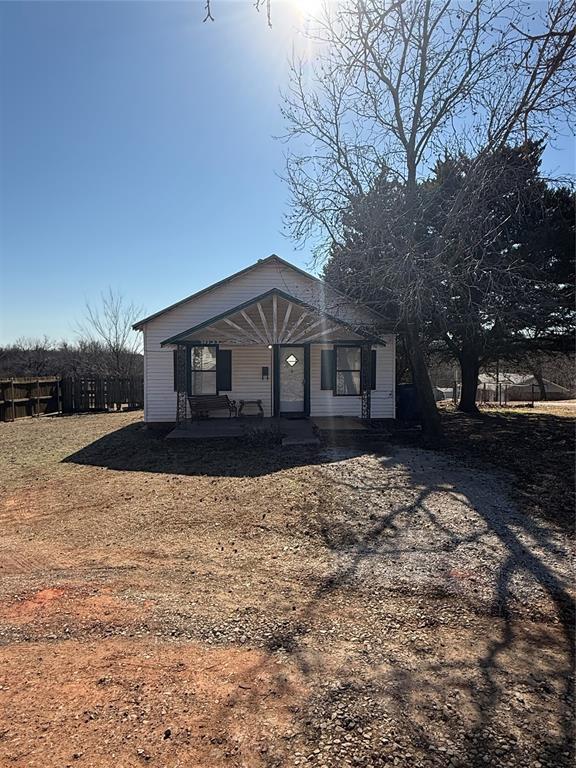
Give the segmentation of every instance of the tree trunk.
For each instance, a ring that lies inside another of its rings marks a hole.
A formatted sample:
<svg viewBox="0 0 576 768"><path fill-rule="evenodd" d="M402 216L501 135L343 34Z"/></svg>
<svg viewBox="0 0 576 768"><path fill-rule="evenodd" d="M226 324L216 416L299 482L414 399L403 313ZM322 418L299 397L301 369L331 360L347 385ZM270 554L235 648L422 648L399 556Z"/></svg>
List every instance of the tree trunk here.
<svg viewBox="0 0 576 768"><path fill-rule="evenodd" d="M407 343L407 349L410 359L414 384L416 388L421 414L422 429L425 439L431 442L438 441L442 435L442 429L430 378L419 334L414 324L407 323L405 327L405 336Z"/></svg>
<svg viewBox="0 0 576 768"><path fill-rule="evenodd" d="M460 401L458 405L458 410L472 415L479 415L479 410L476 404L476 400L480 363L478 354L474 347L468 346L464 346L459 355L459 360L461 372L461 392Z"/></svg>
<svg viewBox="0 0 576 768"><path fill-rule="evenodd" d="M537 382L540 392L540 399L543 401L547 400L547 393L545 383L542 374L541 370L537 369L534 369L533 374Z"/></svg>

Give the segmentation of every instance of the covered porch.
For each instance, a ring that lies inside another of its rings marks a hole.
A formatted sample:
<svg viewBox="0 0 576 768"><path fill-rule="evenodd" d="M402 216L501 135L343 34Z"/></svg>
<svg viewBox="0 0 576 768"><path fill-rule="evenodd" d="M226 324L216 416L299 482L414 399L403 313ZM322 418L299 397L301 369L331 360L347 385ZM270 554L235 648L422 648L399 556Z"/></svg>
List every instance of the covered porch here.
<svg viewBox="0 0 576 768"><path fill-rule="evenodd" d="M374 336L374 331L338 318L330 313L277 289L273 289L170 338L161 343L174 349L175 388L177 405L176 421L178 430L193 421L194 407L202 398L227 397L238 407L242 401L262 403L263 416L271 419L294 418L304 419L315 415L310 400L334 399L334 410L324 415L332 416L351 415L352 396L358 405L356 415L365 420L371 419L371 404L373 345L386 343ZM210 419L193 423L194 432L209 437L220 431L223 436L242 435L249 421L221 413L210 413Z"/></svg>

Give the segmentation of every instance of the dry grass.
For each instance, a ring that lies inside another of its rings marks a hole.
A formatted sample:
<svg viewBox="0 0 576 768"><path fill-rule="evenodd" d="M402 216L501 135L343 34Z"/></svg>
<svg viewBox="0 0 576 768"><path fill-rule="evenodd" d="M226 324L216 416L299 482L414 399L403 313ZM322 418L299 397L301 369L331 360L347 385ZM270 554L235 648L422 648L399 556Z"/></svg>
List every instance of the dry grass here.
<svg viewBox="0 0 576 768"><path fill-rule="evenodd" d="M138 413L27 420L0 426L2 544L0 556L0 764L24 768L62 766L278 767L287 765L342 766L571 766L572 662L571 581L564 513L545 514L542 497L532 504L532 491L550 474L549 497L566 500L567 481L554 472L565 467L569 424L549 415L499 413L474 421L447 413L448 445L439 453L369 440L370 445L313 452L171 441L143 430ZM533 442L531 458L525 471L522 454ZM518 500L524 476L529 500ZM510 480L494 470L502 465L510 472Z"/></svg>

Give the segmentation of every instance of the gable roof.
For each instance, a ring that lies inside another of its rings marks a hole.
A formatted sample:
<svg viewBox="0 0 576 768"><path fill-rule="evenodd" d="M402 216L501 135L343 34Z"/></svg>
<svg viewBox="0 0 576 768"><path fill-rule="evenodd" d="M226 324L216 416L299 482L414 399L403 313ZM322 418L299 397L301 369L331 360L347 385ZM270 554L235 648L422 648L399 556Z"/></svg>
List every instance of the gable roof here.
<svg viewBox="0 0 576 768"><path fill-rule="evenodd" d="M316 315L320 315L341 326L356 335L381 344L385 346L386 342L360 328L354 327L347 322L279 289L274 288L226 311L169 338L161 342L161 346L171 345L189 339L195 333L204 329L249 307L257 304L272 296L277 296L291 303L298 304Z"/></svg>
<svg viewBox="0 0 576 768"><path fill-rule="evenodd" d="M316 277L274 254L265 258L261 259L237 272L232 274L221 280L204 288L197 292L188 296L161 310L137 322L132 326L134 330L141 330L142 326L154 319L179 306L187 302L197 298L249 272L262 265L275 262L287 267L304 276L312 280L322 283L323 281Z"/></svg>
<svg viewBox="0 0 576 768"><path fill-rule="evenodd" d="M132 327L135 330L141 330L145 324L170 311L192 300L196 299L261 266L270 263L276 263L288 268L303 276L320 284L325 285L324 281L300 268L283 259L275 254L271 255L256 262L231 275L192 294L134 323ZM368 311L380 319L386 321L386 319L375 310L368 306L362 305ZM331 290L351 301L354 301L340 291L330 285Z"/></svg>

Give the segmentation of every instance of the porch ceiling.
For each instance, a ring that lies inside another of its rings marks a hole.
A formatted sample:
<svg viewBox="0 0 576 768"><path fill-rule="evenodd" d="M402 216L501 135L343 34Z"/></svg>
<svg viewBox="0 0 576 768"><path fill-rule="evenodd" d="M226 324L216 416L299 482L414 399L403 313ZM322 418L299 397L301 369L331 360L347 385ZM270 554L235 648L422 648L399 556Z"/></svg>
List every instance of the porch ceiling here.
<svg viewBox="0 0 576 768"><path fill-rule="evenodd" d="M215 343L232 345L273 344L291 344L314 343L349 340L353 341L366 340L370 336L361 329L355 329L343 321L278 290L272 290L190 329L162 342L162 346L188 342L201 343Z"/></svg>

